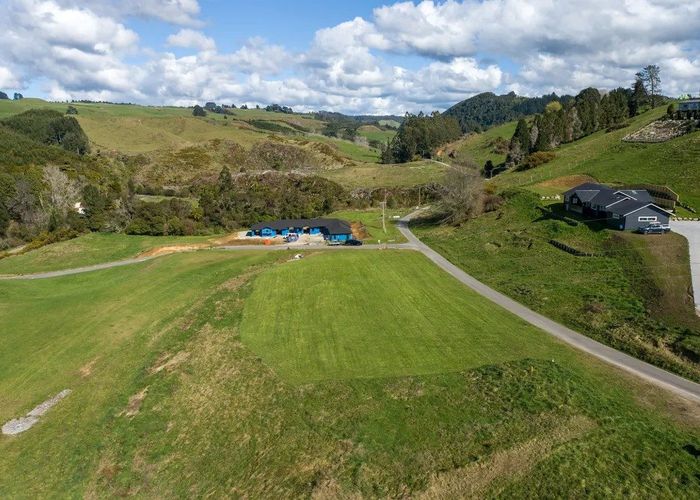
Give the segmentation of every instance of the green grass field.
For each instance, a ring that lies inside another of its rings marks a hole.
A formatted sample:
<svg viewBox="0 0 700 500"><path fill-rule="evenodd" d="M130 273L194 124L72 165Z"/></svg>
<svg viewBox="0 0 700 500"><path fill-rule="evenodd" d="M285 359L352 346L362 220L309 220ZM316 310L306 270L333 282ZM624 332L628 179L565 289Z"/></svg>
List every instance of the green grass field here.
<svg viewBox="0 0 700 500"><path fill-rule="evenodd" d="M700 440L698 410L577 353L514 319L461 287L418 254L393 252L332 252L289 263L289 254L209 252L172 255L135 266L41 281L0 282L0 321L3 325L0 355L0 421L19 416L64 387L74 392L45 415L35 427L15 438L0 436L0 497L201 497L401 497L425 495L432 497L692 497L700 486L698 461L683 448ZM292 318L301 323L293 338L283 337ZM489 333L497 319L502 336ZM263 302L270 291L280 303Z"/></svg>
<svg viewBox="0 0 700 500"><path fill-rule="evenodd" d="M682 201L700 209L700 171L697 167L697 159L700 154L700 134L696 132L663 143L653 144L635 144L621 142L622 137L642 127L666 113L664 108L658 108L630 120L630 127L608 133L601 131L573 143L564 145L555 151L556 157L552 162L524 172L508 172L495 178L495 184L502 187L511 186L533 185L544 181L575 174L583 174L591 176L599 181L612 184L645 183L666 185L680 194Z"/></svg>
<svg viewBox="0 0 700 500"><path fill-rule="evenodd" d="M410 163L389 165L379 164L361 164L325 171L322 175L350 189L366 187L407 187L434 182L439 182L443 179L446 168L442 165L431 162L419 161Z"/></svg>
<svg viewBox="0 0 700 500"><path fill-rule="evenodd" d="M460 370L525 358L550 358L555 351L541 333L440 272L422 254L406 251L385 251L376 253L364 252L317 255L279 267L259 278L245 308L241 331L242 340L284 377L296 383L327 379L416 375ZM285 286L291 272L300 282L298 286ZM277 304L274 314L270 314L269 304ZM352 308L343 304L352 296Z"/></svg>
<svg viewBox="0 0 700 500"><path fill-rule="evenodd" d="M494 151L493 141L500 138L510 141L515 129L517 122L510 122L489 129L481 134L473 134L468 136L449 146L448 149L454 150L456 161L464 164L473 162L480 167L483 167L487 160L491 160L495 166L505 161L506 155Z"/></svg>
<svg viewBox="0 0 700 500"><path fill-rule="evenodd" d="M358 128L358 134L365 137L369 140L376 140L381 142L385 144L389 141L391 141L396 134L396 130L383 130L375 126L370 125L366 125Z"/></svg>
<svg viewBox="0 0 700 500"><path fill-rule="evenodd" d="M601 226L581 224L574 227L549 217L540 208L539 197L531 193L512 194L500 209L467 222L458 228L428 224L417 228L416 232L422 240L478 279L547 316L614 347L657 365L700 381L700 365L692 359L700 349L700 318L695 317L693 302L687 292L690 282L687 241L673 234L652 238L606 230ZM551 238L582 251L601 255L597 257L575 257L549 244Z"/></svg>
<svg viewBox="0 0 700 500"><path fill-rule="evenodd" d="M45 246L29 252L0 259L0 274L26 274L72 268L126 259L137 255L153 248L165 245L180 244L206 243L211 240L213 236L137 236L113 233L90 233L77 238Z"/></svg>
<svg viewBox="0 0 700 500"><path fill-rule="evenodd" d="M364 210L346 210L333 212L328 216L342 219L352 223L358 222L362 224L368 236L362 240L366 243L377 243L381 242L386 243L402 243L406 241L398 229L394 217L406 215L407 209L386 209L386 233L382 223L382 213L381 209L374 208Z"/></svg>

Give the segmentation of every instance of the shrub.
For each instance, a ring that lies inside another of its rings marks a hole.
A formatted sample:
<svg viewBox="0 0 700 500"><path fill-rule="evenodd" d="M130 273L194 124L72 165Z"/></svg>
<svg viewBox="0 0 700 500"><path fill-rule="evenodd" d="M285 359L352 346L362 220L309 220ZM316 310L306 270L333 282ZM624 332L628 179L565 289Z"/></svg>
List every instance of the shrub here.
<svg viewBox="0 0 700 500"><path fill-rule="evenodd" d="M207 115L207 112L201 106L197 105L195 105L192 112L193 116L199 117L203 117Z"/></svg>
<svg viewBox="0 0 700 500"><path fill-rule="evenodd" d="M543 164L547 163L551 161L556 157L555 153L551 152L543 151L532 153L526 156L521 164L517 167L516 171L523 171L538 167Z"/></svg>

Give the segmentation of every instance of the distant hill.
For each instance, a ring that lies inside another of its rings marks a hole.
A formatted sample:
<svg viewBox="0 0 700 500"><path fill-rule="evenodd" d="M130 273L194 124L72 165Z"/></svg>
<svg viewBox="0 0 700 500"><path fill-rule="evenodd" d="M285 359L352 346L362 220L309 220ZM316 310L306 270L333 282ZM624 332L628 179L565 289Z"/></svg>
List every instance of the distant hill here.
<svg viewBox="0 0 700 500"><path fill-rule="evenodd" d="M552 94L534 98L519 96L513 92L500 96L490 92L486 92L472 97L458 103L447 110L443 114L457 119L463 132L482 131L493 126L498 125L530 115L543 112L547 104L556 100L564 103L574 98L570 96L559 96Z"/></svg>

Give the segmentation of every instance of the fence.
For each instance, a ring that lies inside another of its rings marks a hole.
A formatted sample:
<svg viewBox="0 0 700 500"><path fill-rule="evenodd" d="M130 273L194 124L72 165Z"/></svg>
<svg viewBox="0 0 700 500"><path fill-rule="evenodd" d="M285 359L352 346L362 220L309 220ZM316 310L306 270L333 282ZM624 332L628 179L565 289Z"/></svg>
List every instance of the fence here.
<svg viewBox="0 0 700 500"><path fill-rule="evenodd" d="M553 239L549 239L549 243L555 247L577 257L598 257L603 255L596 253L585 252Z"/></svg>

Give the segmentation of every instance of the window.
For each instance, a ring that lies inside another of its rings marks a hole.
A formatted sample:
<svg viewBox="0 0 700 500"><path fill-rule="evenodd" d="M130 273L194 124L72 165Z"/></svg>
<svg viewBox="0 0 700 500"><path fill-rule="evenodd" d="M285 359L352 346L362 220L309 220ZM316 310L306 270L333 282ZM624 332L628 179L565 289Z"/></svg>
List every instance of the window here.
<svg viewBox="0 0 700 500"><path fill-rule="evenodd" d="M616 213L613 213L613 218L616 219L620 219L620 215Z"/></svg>
<svg viewBox="0 0 700 500"><path fill-rule="evenodd" d="M657 221L657 217L655 216L642 216L638 217L638 219L639 222L655 222Z"/></svg>

